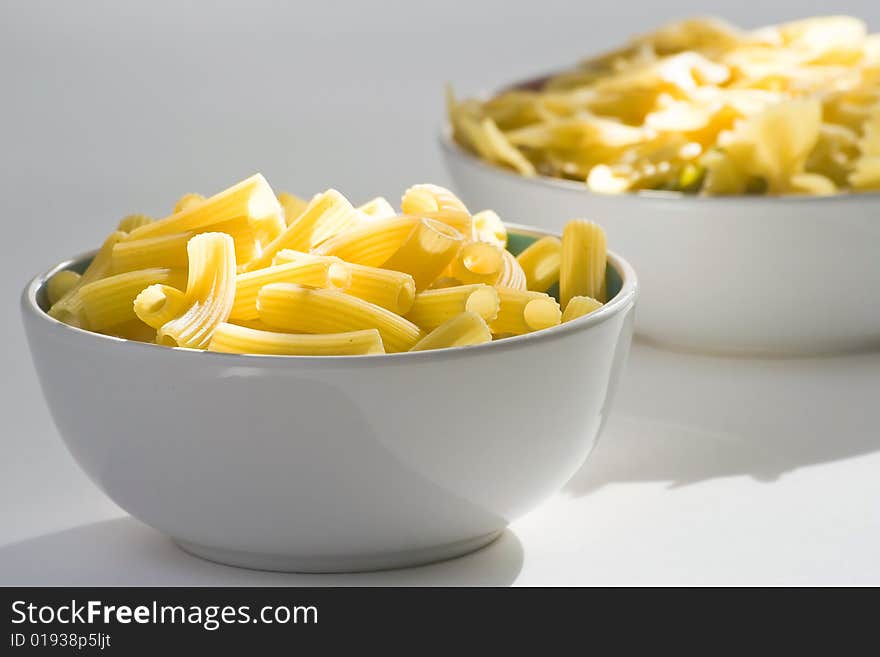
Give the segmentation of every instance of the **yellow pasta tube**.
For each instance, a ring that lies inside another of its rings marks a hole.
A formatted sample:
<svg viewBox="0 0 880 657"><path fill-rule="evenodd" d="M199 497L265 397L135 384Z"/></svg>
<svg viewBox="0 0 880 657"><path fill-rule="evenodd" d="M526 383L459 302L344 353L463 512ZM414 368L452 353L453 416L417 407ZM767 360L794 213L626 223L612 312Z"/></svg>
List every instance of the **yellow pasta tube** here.
<svg viewBox="0 0 880 657"><path fill-rule="evenodd" d="M280 192L277 197L284 211L285 221L288 226L292 223L308 208L309 202L295 195L284 192Z"/></svg>
<svg viewBox="0 0 880 657"><path fill-rule="evenodd" d="M133 308L136 315L141 321L155 330L157 330L171 320L181 316L186 310L188 306L186 294L177 288L161 284L156 284L148 287L138 294L133 303Z"/></svg>
<svg viewBox="0 0 880 657"><path fill-rule="evenodd" d="M494 283L497 286L527 291L527 286L525 273L513 254L503 249L503 265L501 273Z"/></svg>
<svg viewBox="0 0 880 657"><path fill-rule="evenodd" d="M507 244L507 230L499 216L493 210L484 210L473 215L472 219L473 223L473 231L475 240L494 244L504 249Z"/></svg>
<svg viewBox="0 0 880 657"><path fill-rule="evenodd" d="M257 309L257 295L262 286L272 283L294 283L309 287L333 288L345 288L350 284L351 276L348 266L342 261L334 258L302 259L285 264L276 265L241 274L236 277L235 299L229 319L253 320L259 317Z"/></svg>
<svg viewBox="0 0 880 657"><path fill-rule="evenodd" d="M382 268L408 273L412 276L417 290L425 289L443 272L458 252L463 240L462 235L455 229L438 221L426 218L422 218L417 225L397 251L383 264Z"/></svg>
<svg viewBox="0 0 880 657"><path fill-rule="evenodd" d="M603 306L602 303L593 298L584 296L575 296L570 299L562 315L562 322L564 323L585 315L589 314Z"/></svg>
<svg viewBox="0 0 880 657"><path fill-rule="evenodd" d="M447 276L468 284L479 283L493 284L498 280L504 269L505 265L504 250L496 245L483 242L469 242L464 245L450 264L446 272Z"/></svg>
<svg viewBox="0 0 880 657"><path fill-rule="evenodd" d="M236 265L233 239L225 233L202 233L191 238L187 246L189 266L185 303L186 310L160 327L157 332L157 343L166 345L202 349L206 348L217 325L226 321L234 303ZM148 317L137 315L146 323L152 325Z"/></svg>
<svg viewBox="0 0 880 657"><path fill-rule="evenodd" d="M413 306L405 317L424 330L432 330L452 318L464 312L474 312L487 321L494 320L499 312L499 294L493 287L482 284L472 284L425 291L417 294Z"/></svg>
<svg viewBox="0 0 880 657"><path fill-rule="evenodd" d="M332 334L310 335L283 333L252 329L223 322L215 330L208 349L212 351L231 353L322 356L335 355L361 355L386 353L378 330L372 329Z"/></svg>
<svg viewBox="0 0 880 657"><path fill-rule="evenodd" d="M385 349L390 353L407 351L422 337L419 327L403 318L383 308L336 290L307 288L293 284L275 283L263 287L258 294L258 307L260 319L268 325L285 330L312 333L337 333L374 328L380 332Z"/></svg>
<svg viewBox="0 0 880 657"><path fill-rule="evenodd" d="M360 223L362 215L351 205L345 197L336 190L331 189L323 193L316 195L309 204L305 211L271 242L263 250L260 256L246 265L245 270L251 271L268 266L277 252L283 249L291 249L301 251L308 251L337 233L344 232Z"/></svg>
<svg viewBox="0 0 880 657"><path fill-rule="evenodd" d="M463 312L440 325L419 341L410 351L418 351L467 346L485 343L492 340L491 332L485 320L478 314L471 312Z"/></svg>
<svg viewBox="0 0 880 657"><path fill-rule="evenodd" d="M139 227L130 233L131 240L158 235L195 231L234 219L247 218L252 225L259 225L262 220L273 220L281 214L281 207L272 189L261 174L257 174L207 199L201 203L188 207L165 218Z"/></svg>
<svg viewBox="0 0 880 657"><path fill-rule="evenodd" d="M148 286L159 283L183 284L185 275L184 271L165 268L152 268L113 275L81 286L79 294L89 330L100 331L136 319L133 303L136 297Z"/></svg>
<svg viewBox="0 0 880 657"><path fill-rule="evenodd" d="M393 255L407 239L418 223L418 218L409 216L399 216L388 219L371 221L338 234L324 242L314 250L317 254L334 255L348 262L374 267L379 267Z"/></svg>
<svg viewBox="0 0 880 657"><path fill-rule="evenodd" d="M81 277L79 273L69 270L60 270L50 277L46 283L46 292L50 306L54 304L59 300L78 283Z"/></svg>
<svg viewBox="0 0 880 657"><path fill-rule="evenodd" d="M524 334L558 325L561 321L561 310L557 301L545 293L517 290L506 288L496 288L500 301L500 306L497 318L489 323L492 333L499 336Z"/></svg>
<svg viewBox="0 0 880 657"><path fill-rule="evenodd" d="M473 238L473 221L464 203L448 189L433 184L420 184L411 187L405 191L401 201L401 209L403 214L431 218L442 222L456 229L467 239Z"/></svg>
<svg viewBox="0 0 880 657"><path fill-rule="evenodd" d="M206 198L202 195L197 193L187 193L180 197L173 208L173 213L177 213L195 206L203 202Z"/></svg>
<svg viewBox="0 0 880 657"><path fill-rule="evenodd" d="M126 237L126 233L117 230L107 238L77 283L68 290L50 309L48 314L58 320L73 326L88 328L82 310L82 305L77 291L84 285L100 279L107 275L110 271L112 252L114 245Z"/></svg>
<svg viewBox="0 0 880 657"><path fill-rule="evenodd" d="M526 286L528 290L544 292L559 281L560 274L562 243L558 238L551 236L546 236L534 242L530 245L517 256L517 260L522 268L526 278Z"/></svg>
<svg viewBox="0 0 880 657"><path fill-rule="evenodd" d="M154 220L149 216L141 214L132 214L124 217L119 221L117 230L128 233L139 227L153 222Z"/></svg>
<svg viewBox="0 0 880 657"><path fill-rule="evenodd" d="M387 219L395 216L398 214L392 205L383 197L379 196L357 207L359 210L372 219Z"/></svg>
<svg viewBox="0 0 880 657"><path fill-rule="evenodd" d="M345 262L334 256L322 256L289 250L281 250L272 261L274 265L304 260L337 262L344 263L350 275L348 287L338 286L346 293L387 309L399 315L405 315L411 308L416 294L415 283L412 276L402 272Z"/></svg>
<svg viewBox="0 0 880 657"><path fill-rule="evenodd" d="M588 296L604 303L605 299L605 275L607 255L606 235L603 229L593 222L578 219L570 221L565 225L563 232L560 277L560 302L564 308L573 296Z"/></svg>
<svg viewBox="0 0 880 657"><path fill-rule="evenodd" d="M186 267L188 263L187 246L189 240L198 232L189 232L154 236L121 241L114 245L111 263L111 271L116 273L152 267ZM240 218L214 225L210 232L220 232L227 233L233 238L238 264L244 264L255 256L254 232L246 218Z"/></svg>

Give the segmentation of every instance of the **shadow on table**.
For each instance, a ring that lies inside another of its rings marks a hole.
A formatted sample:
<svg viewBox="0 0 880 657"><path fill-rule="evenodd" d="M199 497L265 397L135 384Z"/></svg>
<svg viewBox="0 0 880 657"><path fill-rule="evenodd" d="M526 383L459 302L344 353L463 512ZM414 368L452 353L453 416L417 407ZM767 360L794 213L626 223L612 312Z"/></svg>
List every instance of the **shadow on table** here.
<svg viewBox="0 0 880 657"><path fill-rule="evenodd" d="M610 419L592 456L566 486L568 493L583 496L612 483L666 481L673 488L719 477L747 475L761 481L771 481L798 468L850 458L880 450L880 351L832 358L771 360L718 358L674 353L636 342Z"/></svg>
<svg viewBox="0 0 880 657"><path fill-rule="evenodd" d="M125 517L90 524L26 540L0 548L0 585L9 586L137 586L453 586L506 586L511 584L520 572L523 560L522 546L515 534L507 529L493 544L465 556L425 566L369 573L337 574L295 574L248 570L225 566L194 557L177 548L168 538L130 517Z"/></svg>

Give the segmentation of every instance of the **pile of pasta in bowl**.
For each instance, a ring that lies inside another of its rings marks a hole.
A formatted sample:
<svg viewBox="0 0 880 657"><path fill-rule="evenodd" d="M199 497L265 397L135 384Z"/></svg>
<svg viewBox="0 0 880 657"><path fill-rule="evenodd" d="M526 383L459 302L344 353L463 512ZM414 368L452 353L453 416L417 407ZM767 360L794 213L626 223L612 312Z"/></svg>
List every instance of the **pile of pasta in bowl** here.
<svg viewBox="0 0 880 657"><path fill-rule="evenodd" d="M797 194L823 195L880 189L880 34L868 34L864 22L847 16L817 17L745 32L718 19L693 19L674 23L635 38L622 48L584 62L572 70L506 90L486 100L458 100L448 92L448 112L455 142L484 160L527 176L544 176L581 181L593 192L610 193L662 190L704 195Z"/></svg>
<svg viewBox="0 0 880 657"><path fill-rule="evenodd" d="M288 193L276 194L259 173L209 198L189 193L179 200L170 216L157 220L141 215L125 216L82 273L62 269L45 284L51 316L69 325L117 337L168 346L233 353L293 355L361 355L417 351L474 345L552 327L598 310L606 299L606 241L603 229L585 219L568 222L561 240L549 235L535 241L515 256L507 248L507 227L492 210L472 214L452 192L436 185L420 184L405 190L399 211L381 196L357 207L332 188L306 201Z"/></svg>

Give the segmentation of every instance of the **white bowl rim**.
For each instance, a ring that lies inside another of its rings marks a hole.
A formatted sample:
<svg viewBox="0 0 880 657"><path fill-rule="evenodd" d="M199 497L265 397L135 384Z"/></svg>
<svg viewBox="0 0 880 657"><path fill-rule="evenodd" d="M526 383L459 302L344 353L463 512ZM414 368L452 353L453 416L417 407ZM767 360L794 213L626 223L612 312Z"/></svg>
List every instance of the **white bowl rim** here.
<svg viewBox="0 0 880 657"><path fill-rule="evenodd" d="M477 345L412 352L385 354L309 356L305 355L239 354L158 345L103 334L68 325L48 315L37 303L37 293L55 273L85 259L93 257L97 250L91 250L65 260L32 278L23 291L21 298L22 311L39 320L47 322L53 330L100 344L123 346L127 349L145 349L149 351L180 352L177 357L189 356L235 360L239 365L258 360L262 363L269 361L288 363L295 361L303 363L350 365L357 363L379 365L395 361L443 359L475 355L474 351L501 351L527 347L531 344L557 338L604 322L623 311L634 302L638 294L638 283L635 271L628 262L612 251L608 251L608 262L617 272L621 279L621 288L616 295L600 308L592 313L547 329ZM506 226L513 232L539 238L553 233L528 226L505 222Z"/></svg>
<svg viewBox="0 0 880 657"><path fill-rule="evenodd" d="M707 203L773 203L777 204L815 202L825 203L851 201L862 199L873 201L880 201L880 191L869 191L859 192L849 191L826 195L790 194L758 195L702 195L663 190L640 190L618 194L604 194L588 189L586 183L543 175L525 176L506 168L489 163L459 145L452 137L452 129L447 120L439 132L439 142L442 149L454 157L458 157L496 176L529 184L560 189L588 196L618 199L632 199Z"/></svg>

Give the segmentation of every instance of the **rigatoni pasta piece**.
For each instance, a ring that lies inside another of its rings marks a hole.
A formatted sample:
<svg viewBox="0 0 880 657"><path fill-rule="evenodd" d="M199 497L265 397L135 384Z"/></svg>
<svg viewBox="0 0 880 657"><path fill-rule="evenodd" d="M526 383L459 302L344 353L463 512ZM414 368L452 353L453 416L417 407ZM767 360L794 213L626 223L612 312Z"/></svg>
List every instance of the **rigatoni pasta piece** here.
<svg viewBox="0 0 880 657"><path fill-rule="evenodd" d="M84 328L85 319L82 313L82 305L77 291L84 285L104 277L109 273L113 248L115 244L126 237L126 233L117 231L108 236L77 283L73 286L55 303L50 307L48 314L58 320L70 325Z"/></svg>
<svg viewBox="0 0 880 657"><path fill-rule="evenodd" d="M142 226L153 222L155 219L143 214L132 214L124 217L118 222L117 230L128 233Z"/></svg>
<svg viewBox="0 0 880 657"><path fill-rule="evenodd" d="M472 219L473 223L473 235L475 240L494 244L502 248L506 248L507 242L507 231L501 218L493 210L484 210L473 215Z"/></svg>
<svg viewBox="0 0 880 657"><path fill-rule="evenodd" d="M309 202L295 195L285 192L280 192L277 197L284 211L285 222L288 226L296 220L305 210L308 206Z"/></svg>
<svg viewBox="0 0 880 657"><path fill-rule="evenodd" d="M257 296L260 289L265 285L272 283L294 283L310 287L329 288L345 288L350 284L351 276L348 266L339 259L327 257L302 259L287 263L272 266L236 275L235 301L229 315L229 319L253 320L259 317L257 309Z"/></svg>
<svg viewBox="0 0 880 657"><path fill-rule="evenodd" d="M564 323L585 315L589 314L603 306L601 302L591 297L581 296L576 296L571 298L566 306L562 315L562 322Z"/></svg>
<svg viewBox="0 0 880 657"><path fill-rule="evenodd" d="M492 341L492 334L485 320L478 314L466 311L448 320L433 330L416 344L410 351L420 351L474 345Z"/></svg>
<svg viewBox="0 0 880 657"><path fill-rule="evenodd" d="M522 268L526 278L526 289L533 291L545 292L555 284L559 282L561 262L562 244L558 238L551 236L545 236L532 243L517 256L517 260Z"/></svg>
<svg viewBox="0 0 880 657"><path fill-rule="evenodd" d="M371 221L338 234L324 242L315 249L315 253L326 255L334 255L350 263L379 267L389 259L407 239L420 220L411 216L398 216L387 219Z"/></svg>
<svg viewBox="0 0 880 657"><path fill-rule="evenodd" d="M161 284L154 284L142 290L135 299L133 303L134 312L141 321L152 328L157 330L171 320L181 316L188 308L186 293L172 286Z"/></svg>
<svg viewBox="0 0 880 657"><path fill-rule="evenodd" d="M462 235L452 227L432 219L422 218L397 251L383 264L382 268L411 274L417 290L425 289L444 271L458 252L463 240Z"/></svg>
<svg viewBox="0 0 880 657"><path fill-rule="evenodd" d="M308 288L289 283L274 283L263 287L258 294L258 307L260 319L268 325L290 331L300 331L308 333L337 333L374 328L380 332L385 349L390 353L408 351L422 336L419 327L403 318L383 308L336 290Z"/></svg>
<svg viewBox="0 0 880 657"><path fill-rule="evenodd" d="M593 222L580 219L567 222L563 230L560 278L560 302L563 308L573 296L588 296L605 303L605 275L607 259L607 244L604 230Z"/></svg>
<svg viewBox="0 0 880 657"><path fill-rule="evenodd" d="M384 354L385 350L378 330L373 329L331 334L296 334L257 330L228 323L222 323L215 330L207 350L229 353L321 356Z"/></svg>
<svg viewBox="0 0 880 657"><path fill-rule="evenodd" d="M69 291L78 284L81 278L80 274L71 270L60 270L51 276L46 283L46 290L48 299L50 306L56 303Z"/></svg>
<svg viewBox="0 0 880 657"><path fill-rule="evenodd" d="M187 246L189 261L188 279L183 313L162 325L157 332L157 343L166 345L202 349L206 348L217 325L226 321L234 303L236 266L233 239L225 233L202 233L191 238ZM152 325L149 316L137 314L146 323ZM137 313L138 304L136 299L135 308Z"/></svg>
<svg viewBox="0 0 880 657"><path fill-rule="evenodd" d="M560 324L562 312L558 303L554 298L544 293L518 290L507 288L496 288L500 302L500 307L496 318L489 323L492 333L497 336L519 335L551 327Z"/></svg>
<svg viewBox="0 0 880 657"><path fill-rule="evenodd" d="M387 269L347 263L351 276L349 286L344 290L346 293L387 309L399 315L404 315L411 309L414 302L416 291L416 286L412 276L402 272Z"/></svg>
<svg viewBox="0 0 880 657"><path fill-rule="evenodd" d="M205 200L204 196L198 193L187 193L180 197L173 208L173 213L177 213L193 207L201 203Z"/></svg>
<svg viewBox="0 0 880 657"><path fill-rule="evenodd" d="M110 327L137 319L133 304L136 297L147 287L154 284L184 285L186 275L184 270L174 270L166 268L151 268L112 275L84 285L78 291L88 329L96 331L103 331Z"/></svg>
<svg viewBox="0 0 880 657"><path fill-rule="evenodd" d="M447 269L445 275L466 284L483 283L492 285L499 279L505 267L504 254L505 250L494 244L483 242L470 242L463 245Z"/></svg>
<svg viewBox="0 0 880 657"><path fill-rule="evenodd" d="M372 219L387 219L396 216L398 213L390 203L383 197L378 196L356 208Z"/></svg>
<svg viewBox="0 0 880 657"><path fill-rule="evenodd" d="M432 290L427 290L416 295L413 306L405 317L423 329L430 331L463 312L474 312L487 321L494 320L499 312L499 296L495 288L484 284L471 284Z"/></svg>
<svg viewBox="0 0 880 657"><path fill-rule="evenodd" d="M420 184L411 187L405 191L401 201L401 209L403 214L431 218L442 222L458 230L466 240L473 237L473 221L467 208L463 202L448 189L432 184Z"/></svg>
<svg viewBox="0 0 880 657"><path fill-rule="evenodd" d="M525 273L513 254L506 250L503 250L503 265L502 270L494 284L499 287L504 287L526 291L527 285Z"/></svg>
<svg viewBox="0 0 880 657"><path fill-rule="evenodd" d="M250 223L259 225L261 221L281 214L281 207L273 191L261 174L256 174L235 185L203 201L160 220L141 226L130 233L129 238L136 239L159 235L203 230L208 227L234 219L246 218Z"/></svg>
<svg viewBox="0 0 880 657"><path fill-rule="evenodd" d="M187 243L199 231L183 232L121 241L114 245L111 262L111 271L117 273L153 267L188 267ZM243 265L255 256L255 238L253 228L245 217L224 222L213 226L210 232L221 232L229 234L233 239L236 253L237 263Z"/></svg>
<svg viewBox="0 0 880 657"><path fill-rule="evenodd" d="M283 249L291 249L301 251L308 251L338 233L343 232L361 223L361 215L342 194L335 190L331 189L314 197L305 210L270 243L264 248L260 256L254 259L246 265L245 270L251 271L268 266L277 252Z"/></svg>

